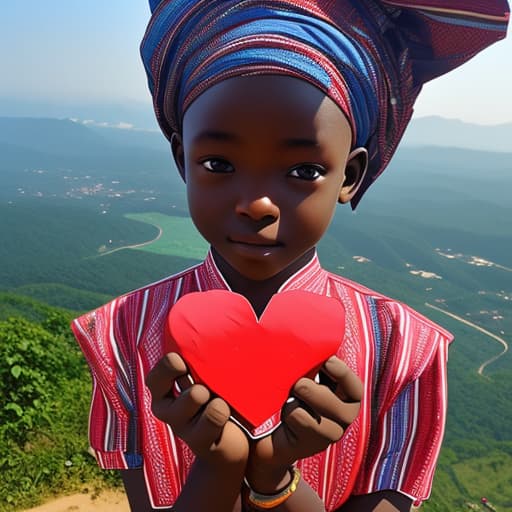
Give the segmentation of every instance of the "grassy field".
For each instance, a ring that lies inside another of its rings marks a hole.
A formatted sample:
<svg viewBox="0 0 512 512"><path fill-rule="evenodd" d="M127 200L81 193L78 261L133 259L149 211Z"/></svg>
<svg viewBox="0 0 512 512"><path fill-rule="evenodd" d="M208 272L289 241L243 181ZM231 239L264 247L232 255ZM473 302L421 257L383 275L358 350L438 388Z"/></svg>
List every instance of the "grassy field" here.
<svg viewBox="0 0 512 512"><path fill-rule="evenodd" d="M162 233L161 237L153 243L136 248L136 249L162 255L174 256L192 259L202 260L205 256L208 250L208 244L199 234L195 228L190 218L171 216L153 212L151 213L134 213L125 215L126 218L153 225L161 229Z"/></svg>
<svg viewBox="0 0 512 512"><path fill-rule="evenodd" d="M500 510L512 510L512 498L509 491L512 487L512 458L509 454L499 453L492 453L485 457L468 460L454 465L453 470L458 480L463 483L469 497L473 501L477 501L483 496L487 496L491 499L495 505L500 505ZM493 479L488 478L492 473Z"/></svg>

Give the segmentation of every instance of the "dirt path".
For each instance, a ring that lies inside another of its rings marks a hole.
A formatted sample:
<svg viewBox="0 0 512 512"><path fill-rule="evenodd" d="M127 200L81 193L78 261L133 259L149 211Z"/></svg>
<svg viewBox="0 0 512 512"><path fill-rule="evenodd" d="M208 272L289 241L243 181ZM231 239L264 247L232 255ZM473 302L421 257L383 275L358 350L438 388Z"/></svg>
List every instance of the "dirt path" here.
<svg viewBox="0 0 512 512"><path fill-rule="evenodd" d="M130 510L125 494L120 491L104 491L98 496L91 494L86 494L82 493L59 498L48 502L40 506L22 512L117 512L129 512Z"/></svg>
<svg viewBox="0 0 512 512"><path fill-rule="evenodd" d="M479 367L478 372L479 375L483 375L485 368L489 365L494 362L508 352L509 348L508 343L504 339L489 331L461 317L429 303L425 303L425 305L450 317L475 329L497 341L504 347L500 353L486 361Z"/></svg>
<svg viewBox="0 0 512 512"><path fill-rule="evenodd" d="M111 254L116 252L119 251L127 249L135 249L149 245L159 240L163 234L163 230L160 226L156 224L151 224L154 226L158 228L159 232L157 236L153 239L142 243L130 245L122 246L112 250L100 253L99 256L103 256Z"/></svg>

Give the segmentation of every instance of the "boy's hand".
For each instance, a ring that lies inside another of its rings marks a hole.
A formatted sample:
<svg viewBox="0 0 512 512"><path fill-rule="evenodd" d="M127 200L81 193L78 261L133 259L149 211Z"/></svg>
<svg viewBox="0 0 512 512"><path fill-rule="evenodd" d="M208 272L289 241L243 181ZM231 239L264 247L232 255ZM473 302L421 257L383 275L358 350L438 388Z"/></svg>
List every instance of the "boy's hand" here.
<svg viewBox="0 0 512 512"><path fill-rule="evenodd" d="M358 414L363 393L363 387L360 380L345 363L333 356L324 365L322 369L332 380L335 385L334 393L326 386L307 378L300 379L293 388L292 395L298 400L283 407L282 424L272 435L252 443L246 477L252 488L262 493L271 493L287 482L288 476L288 468L299 459L306 458L324 450L331 444L339 440L349 425L354 421Z"/></svg>
<svg viewBox="0 0 512 512"><path fill-rule="evenodd" d="M249 451L248 441L239 427L229 421L230 410L226 402L220 398L212 398L210 391L205 386L198 384L191 385L186 376L188 371L183 359L177 353L169 353L160 360L147 376L146 383L152 395L152 412L156 417L170 426L175 434L185 441L197 458L206 463L219 464L239 463L247 460ZM180 395L176 397L173 390L177 380L183 390Z"/></svg>

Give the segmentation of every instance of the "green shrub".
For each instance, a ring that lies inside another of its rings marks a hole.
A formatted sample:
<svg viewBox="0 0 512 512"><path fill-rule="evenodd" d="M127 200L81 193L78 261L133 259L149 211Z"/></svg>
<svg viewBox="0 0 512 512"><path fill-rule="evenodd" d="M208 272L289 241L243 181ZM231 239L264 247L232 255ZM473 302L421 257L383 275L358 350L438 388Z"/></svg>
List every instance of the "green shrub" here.
<svg viewBox="0 0 512 512"><path fill-rule="evenodd" d="M21 318L13 318L0 322L0 378L0 473L2 477L0 488L0 511L12 511L33 505L56 490L60 493L81 489L85 485L94 487L118 484L118 477L113 473L99 470L94 459L88 454L87 425L91 384L89 372L83 358L69 330L69 315L53 311L42 323L33 323Z"/></svg>

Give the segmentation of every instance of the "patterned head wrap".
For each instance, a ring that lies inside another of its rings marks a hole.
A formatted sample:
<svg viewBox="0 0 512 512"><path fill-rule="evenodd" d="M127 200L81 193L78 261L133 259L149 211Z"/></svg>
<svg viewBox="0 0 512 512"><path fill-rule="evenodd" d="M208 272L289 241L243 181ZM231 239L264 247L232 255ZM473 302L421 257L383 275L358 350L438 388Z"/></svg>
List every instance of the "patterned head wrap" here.
<svg viewBox="0 0 512 512"><path fill-rule="evenodd" d="M424 83L458 66L492 43L505 37L509 15L508 0L150 0L152 17L141 45L141 53L148 77L156 115L164 134L170 139L174 132L180 132L183 114L192 101L209 87L233 76L257 74L282 74L303 79L320 89L334 101L345 114L352 127L353 147L366 146L370 157L367 175L352 203L354 209L366 190L388 164L412 115L414 102Z"/></svg>

